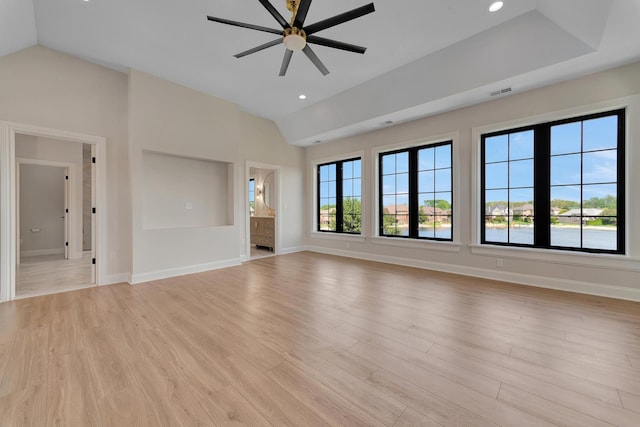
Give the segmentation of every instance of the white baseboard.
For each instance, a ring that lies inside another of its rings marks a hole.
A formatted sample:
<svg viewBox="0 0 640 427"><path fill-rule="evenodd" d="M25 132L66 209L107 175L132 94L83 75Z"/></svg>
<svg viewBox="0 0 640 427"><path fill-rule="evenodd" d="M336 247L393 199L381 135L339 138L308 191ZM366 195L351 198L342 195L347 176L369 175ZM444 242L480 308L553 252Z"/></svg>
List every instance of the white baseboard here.
<svg viewBox="0 0 640 427"><path fill-rule="evenodd" d="M282 255L300 252L307 250L308 250L306 246L296 246L298 247L294 247L286 248L278 250L277 255Z"/></svg>
<svg viewBox="0 0 640 427"><path fill-rule="evenodd" d="M99 286L116 284L121 283L130 283L131 277L131 273L119 273L121 274L116 274L106 275L103 282L99 284Z"/></svg>
<svg viewBox="0 0 640 427"><path fill-rule="evenodd" d="M240 265L240 258L238 258L188 266L155 271L135 274L132 274L129 283L136 284L179 276L223 268Z"/></svg>
<svg viewBox="0 0 640 427"><path fill-rule="evenodd" d="M464 266L389 256L311 246L307 250L314 252L399 265L482 278L514 283L523 285L572 292L633 301L640 301L640 289L629 288L596 283L578 281L548 277L535 276L526 274L484 269Z"/></svg>
<svg viewBox="0 0 640 427"><path fill-rule="evenodd" d="M29 257L47 255L64 254L64 248L57 248L53 249L34 250L26 251L21 251L20 254L21 257Z"/></svg>

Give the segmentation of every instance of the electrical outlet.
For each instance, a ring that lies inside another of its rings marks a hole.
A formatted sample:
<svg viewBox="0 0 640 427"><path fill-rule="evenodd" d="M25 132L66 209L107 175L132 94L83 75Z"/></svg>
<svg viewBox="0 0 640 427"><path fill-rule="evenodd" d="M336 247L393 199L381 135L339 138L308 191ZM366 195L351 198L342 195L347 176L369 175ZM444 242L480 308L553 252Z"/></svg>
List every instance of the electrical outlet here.
<svg viewBox="0 0 640 427"><path fill-rule="evenodd" d="M496 265L498 268L502 268L504 267L504 263L502 258L497 258L496 261Z"/></svg>

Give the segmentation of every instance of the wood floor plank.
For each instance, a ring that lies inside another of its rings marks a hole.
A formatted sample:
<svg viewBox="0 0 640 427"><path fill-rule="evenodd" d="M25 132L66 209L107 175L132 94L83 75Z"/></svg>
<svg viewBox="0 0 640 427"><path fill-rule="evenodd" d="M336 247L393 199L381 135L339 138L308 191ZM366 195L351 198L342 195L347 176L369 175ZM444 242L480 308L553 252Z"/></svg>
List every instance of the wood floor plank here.
<svg viewBox="0 0 640 427"><path fill-rule="evenodd" d="M476 426L613 425L627 427L640 426L640 303L514 285L508 283L307 252L252 260L243 265L131 286L122 284L18 300L0 305L0 427L61 425L146 426L236 425L265 426L383 425Z"/></svg>
<svg viewBox="0 0 640 427"><path fill-rule="evenodd" d="M315 413L299 401L285 389L266 375L258 371L249 363L235 356L230 356L224 360L223 367L228 380L242 395L246 399L252 402L261 415L274 425L300 426L305 425L313 426L328 425Z"/></svg>
<svg viewBox="0 0 640 427"><path fill-rule="evenodd" d="M347 351L339 350L334 351L326 351L317 353L318 356L326 360L336 367L359 379L364 380L368 379L378 368L377 366Z"/></svg>
<svg viewBox="0 0 640 427"><path fill-rule="evenodd" d="M640 414L640 395L634 394L624 391L620 391L620 395L624 408L637 413Z"/></svg>
<svg viewBox="0 0 640 427"><path fill-rule="evenodd" d="M8 394L0 396L0 425L7 426L32 427L41 427L46 424L47 416L47 398L46 383L32 385L25 389L18 390Z"/></svg>
<svg viewBox="0 0 640 427"><path fill-rule="evenodd" d="M462 357L466 365L472 364L466 356L477 359L488 366L483 366L482 369L489 369L491 365L495 365L506 371L513 371L533 379L592 397L612 405L620 405L618 393L615 388L555 370L549 367L528 363L520 359L472 346L457 346L453 349L436 344L428 352L433 355L448 360L457 360Z"/></svg>
<svg viewBox="0 0 640 427"><path fill-rule="evenodd" d="M393 426L394 427L441 427L442 425L430 419L425 415L411 408L407 408Z"/></svg>
<svg viewBox="0 0 640 427"><path fill-rule="evenodd" d="M496 424L461 406L428 390L383 369L378 369L366 380L369 384L397 400L418 411L425 414L429 419L437 424L448 426L463 425L461 426L495 427Z"/></svg>
<svg viewBox="0 0 640 427"><path fill-rule="evenodd" d="M97 403L104 395L98 383L93 381L94 373L89 365L91 360L82 351L64 354L53 354L49 364L47 388L48 401L46 422L48 426L69 426L73 425L92 426L100 425L101 419Z"/></svg>
<svg viewBox="0 0 640 427"><path fill-rule="evenodd" d="M423 388L428 388L431 392L460 406L467 408L474 413L497 424L509 425L517 422L521 425L542 425L549 424L537 417L531 416L513 407L499 403L495 399L499 389L489 391L479 392L462 384L465 380L460 377L452 379L428 372L405 362L401 359L367 344L359 343L348 350L373 363L384 366L398 376Z"/></svg>
<svg viewBox="0 0 640 427"><path fill-rule="evenodd" d="M158 366L156 361L150 359L138 361L134 365L134 376L138 386L144 393L145 416L150 420L153 425L166 426L206 426L212 424L211 420L199 403L199 397L193 391L190 385L180 381L175 373L168 376L166 366Z"/></svg>
<svg viewBox="0 0 640 427"><path fill-rule="evenodd" d="M199 403L218 427L244 426L251 427L272 426L233 386L229 385L209 396L205 396Z"/></svg>
<svg viewBox="0 0 640 427"><path fill-rule="evenodd" d="M537 352L532 350L514 347L512 352L512 356L529 362L545 366L549 366L558 371L568 373L575 376L602 384L611 387L637 394L640 394L640 372L631 369L621 368L618 367L615 371L608 369L605 364L599 366L592 364L573 362L543 353Z"/></svg>
<svg viewBox="0 0 640 427"><path fill-rule="evenodd" d="M556 425L583 427L611 427L613 425L571 409L557 404L549 400L544 399L505 384L501 389L498 398L499 401L505 402L512 406L527 412L535 414Z"/></svg>
<svg viewBox="0 0 640 427"><path fill-rule="evenodd" d="M331 393L329 389L321 383L286 361L268 372L267 375L312 410L329 425L360 426L364 425L371 426L384 426L384 424L362 410L337 393Z"/></svg>
<svg viewBox="0 0 640 427"><path fill-rule="evenodd" d="M453 363L484 374L502 382L502 388L507 385L521 389L526 389L529 394L578 410L582 413L589 415L595 418L603 418L611 421L616 425L633 427L638 423L634 421L628 422L635 416L627 410L622 408L617 400L611 399L613 403L608 403L589 395L589 390L582 389L585 383L575 376L573 380L565 381L561 387L518 372L459 353L453 352L435 345L429 353ZM615 393L618 391L612 388L611 393ZM596 386L595 382L592 386Z"/></svg>
<svg viewBox="0 0 640 427"><path fill-rule="evenodd" d="M372 387L367 383L356 378L344 371L331 365L331 363L320 357L310 353L304 353L286 352L285 356L288 363L307 374L351 403L374 417L385 425L391 425L395 422L407 406Z"/></svg>

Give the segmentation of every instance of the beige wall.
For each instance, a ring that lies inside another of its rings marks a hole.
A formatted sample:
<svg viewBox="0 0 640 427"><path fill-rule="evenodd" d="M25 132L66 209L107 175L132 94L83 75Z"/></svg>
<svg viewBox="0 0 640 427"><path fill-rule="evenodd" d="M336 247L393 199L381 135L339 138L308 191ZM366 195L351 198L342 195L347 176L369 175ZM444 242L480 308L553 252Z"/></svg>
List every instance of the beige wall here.
<svg viewBox="0 0 640 427"><path fill-rule="evenodd" d="M315 250L356 257L386 261L545 286L630 298L640 299L640 199L639 195L640 170L637 166L640 162L640 63L623 67L567 82L469 107L373 132L311 147L306 150L306 228L308 245ZM629 246L628 257L602 257L562 253L551 256L543 251L487 250L478 247L477 229L478 211L474 194L479 186L476 178L478 137L480 128L497 130L556 118L560 115L569 116L616 108L625 105L629 106L627 152L629 157L627 181L628 235ZM376 150L418 142L433 142L454 138L455 177L457 204L455 211L456 244L451 245L432 242L406 242L376 237L375 170ZM314 187L313 167L326 159L340 159L354 154L363 154L364 234L356 238L322 235L313 232ZM504 258L504 268L497 268L496 258Z"/></svg>
<svg viewBox="0 0 640 427"><path fill-rule="evenodd" d="M0 58L0 120L44 127L105 137L107 141L107 222L109 230L107 240L107 265L103 266L108 281L119 280L130 271L131 248L130 202L127 141L127 75L92 64L43 47L37 46Z"/></svg>
<svg viewBox="0 0 640 427"><path fill-rule="evenodd" d="M280 166L282 173L283 188L282 233L279 247L284 250L301 247L303 243L303 181L304 156L303 149L287 145L273 123L240 111L235 105L132 69L129 75L129 97L132 183L133 193L133 282L237 263L245 253L246 243L246 172L245 167L247 161L258 161ZM233 163L233 207L233 225L213 227L173 228L158 230L144 230L142 220L143 177L141 173L142 150L147 150L195 158Z"/></svg>

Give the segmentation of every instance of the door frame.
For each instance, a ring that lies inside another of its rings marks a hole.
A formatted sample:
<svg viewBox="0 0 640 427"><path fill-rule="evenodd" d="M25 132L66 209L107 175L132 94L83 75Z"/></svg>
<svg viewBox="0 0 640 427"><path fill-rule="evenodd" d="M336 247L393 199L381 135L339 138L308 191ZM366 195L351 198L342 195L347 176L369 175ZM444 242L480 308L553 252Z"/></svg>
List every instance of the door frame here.
<svg viewBox="0 0 640 427"><path fill-rule="evenodd" d="M65 255L65 259L68 259L69 249L75 249L75 242L69 241L69 217L75 218L76 209L75 202L69 203L69 187L73 188L77 174L76 168L73 163L25 158L16 158L16 243L16 264L20 264L21 253L20 240L20 222L21 218L20 205L20 171L21 165L28 165L45 166L62 168L68 177L63 184L64 186L64 199L65 210L68 209L68 213L64 213L65 217L64 232L65 242L69 242L69 246L64 246Z"/></svg>
<svg viewBox="0 0 640 427"><path fill-rule="evenodd" d="M16 235L16 225L16 173L15 138L16 134L20 134L91 144L94 150L96 160L95 167L96 173L95 186L96 192L94 222L96 228L95 251L96 266L95 283L100 285L106 282L105 267L107 263L106 168L106 138L92 135L54 129L38 126L4 121L0 121L0 302L15 300L16 264Z"/></svg>
<svg viewBox="0 0 640 427"><path fill-rule="evenodd" d="M274 254L278 254L280 251L281 231L280 226L281 222L280 217L282 213L281 182L281 166L277 165L251 161L246 161L244 178L242 188L243 209L245 220L245 243L244 247L245 251L244 260L251 260L250 225L249 200L249 179L251 178L250 169L253 168L269 170L273 171L275 188L271 190L276 199L275 208L276 213L274 219L275 235L274 250Z"/></svg>

